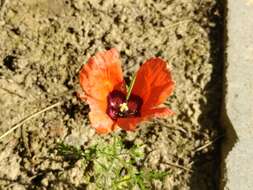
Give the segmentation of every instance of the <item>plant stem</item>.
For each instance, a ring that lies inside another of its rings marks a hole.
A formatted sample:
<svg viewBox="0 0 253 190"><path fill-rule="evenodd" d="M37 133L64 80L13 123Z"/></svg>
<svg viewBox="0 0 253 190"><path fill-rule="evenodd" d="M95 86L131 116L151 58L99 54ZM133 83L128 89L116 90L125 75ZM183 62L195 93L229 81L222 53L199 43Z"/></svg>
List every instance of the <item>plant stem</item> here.
<svg viewBox="0 0 253 190"><path fill-rule="evenodd" d="M136 74L135 74L132 80L128 89L127 96L126 97L126 101L128 101L130 97L132 91L136 78Z"/></svg>

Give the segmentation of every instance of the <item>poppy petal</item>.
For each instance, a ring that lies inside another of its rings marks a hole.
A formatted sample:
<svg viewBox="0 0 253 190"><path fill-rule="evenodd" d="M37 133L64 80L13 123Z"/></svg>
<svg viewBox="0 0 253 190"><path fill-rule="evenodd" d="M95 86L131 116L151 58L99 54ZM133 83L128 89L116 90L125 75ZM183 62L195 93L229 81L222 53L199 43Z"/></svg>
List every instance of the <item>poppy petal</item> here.
<svg viewBox="0 0 253 190"><path fill-rule="evenodd" d="M170 116L175 114L171 109L164 107L160 107L162 108L154 108L143 112L143 116L146 120L147 119L154 117L159 117Z"/></svg>
<svg viewBox="0 0 253 190"><path fill-rule="evenodd" d="M117 121L117 125L121 128L127 131L134 131L136 129L136 125L142 121L144 119L140 117L135 117L137 118L119 118Z"/></svg>
<svg viewBox="0 0 253 190"><path fill-rule="evenodd" d="M156 108L148 110L144 112L142 117L130 118L122 118L118 119L117 124L120 127L125 130L130 131L134 131L136 129L136 125L139 123L154 117L162 117L172 115L174 114L174 112L168 108Z"/></svg>
<svg viewBox="0 0 253 190"><path fill-rule="evenodd" d="M95 128L97 133L100 134L105 134L111 132L114 128L114 122L110 119L108 115L102 112L98 111L91 111L89 114L89 118L91 122L92 127Z"/></svg>
<svg viewBox="0 0 253 190"><path fill-rule="evenodd" d="M142 111L144 111L153 107L155 107L159 105L165 101L167 97L171 94L174 88L174 82L172 79L170 71L166 68L166 62L159 58L152 58L148 60L141 66L141 67L137 73L136 78L136 80L133 88L132 93L139 96L143 99L143 102Z"/></svg>
<svg viewBox="0 0 253 190"><path fill-rule="evenodd" d="M97 130L95 131L99 134L105 134L110 132L115 129L115 123L105 112L101 111L98 106L96 101L89 99L89 103L91 111L89 113L89 118L91 122L91 126Z"/></svg>
<svg viewBox="0 0 253 190"><path fill-rule="evenodd" d="M119 54L117 50L113 48L107 51L97 53L87 61L89 62L83 66L80 72L80 83L81 87L85 93L88 98L86 99L93 99L97 101L100 109L104 112L106 111L107 103L107 97L110 92L115 89L124 90L124 83L121 65L119 58Z"/></svg>
<svg viewBox="0 0 253 190"><path fill-rule="evenodd" d="M85 93L83 92L77 92L76 95L77 97L84 101L87 101L87 97Z"/></svg>

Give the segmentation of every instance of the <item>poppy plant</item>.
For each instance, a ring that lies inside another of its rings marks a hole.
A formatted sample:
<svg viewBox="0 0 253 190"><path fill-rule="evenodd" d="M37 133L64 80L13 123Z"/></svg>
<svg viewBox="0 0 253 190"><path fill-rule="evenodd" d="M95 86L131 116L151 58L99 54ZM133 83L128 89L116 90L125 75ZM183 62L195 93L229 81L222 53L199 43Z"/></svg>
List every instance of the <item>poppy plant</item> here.
<svg viewBox="0 0 253 190"><path fill-rule="evenodd" d="M87 61L89 62L83 66L80 72L80 84L84 93L79 97L88 102L90 109L89 117L92 127L94 127L99 134L108 133L119 127L123 129L132 131L136 129L136 125L141 122L150 118L171 115L174 113L169 108L163 107L157 107L165 101L167 97L171 95L174 88L174 82L172 79L170 72L166 67L166 62L159 58L152 58L146 61L140 68L136 74L129 87L127 88L124 80L118 51L113 48L107 51L97 53Z"/></svg>

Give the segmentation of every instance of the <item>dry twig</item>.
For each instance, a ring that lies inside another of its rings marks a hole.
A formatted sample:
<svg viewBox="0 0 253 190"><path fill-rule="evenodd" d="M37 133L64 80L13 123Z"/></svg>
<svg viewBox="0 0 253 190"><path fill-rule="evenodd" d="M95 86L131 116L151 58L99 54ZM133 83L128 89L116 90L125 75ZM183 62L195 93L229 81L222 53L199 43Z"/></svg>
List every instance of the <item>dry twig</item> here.
<svg viewBox="0 0 253 190"><path fill-rule="evenodd" d="M17 123L12 126L9 130L2 135L0 136L0 140L12 132L16 129L21 126L26 122L39 115L42 113L47 111L51 109L60 105L61 103L62 102L58 102L54 104L43 109L28 116L23 119Z"/></svg>
<svg viewBox="0 0 253 190"><path fill-rule="evenodd" d="M18 96L20 98L25 99L25 97L21 95L16 92L10 90L0 86L0 90L1 89L6 92L12 95Z"/></svg>
<svg viewBox="0 0 253 190"><path fill-rule="evenodd" d="M192 170L186 167L173 163L169 162L165 162L165 164L169 165L176 168L182 169L189 172L194 172Z"/></svg>
<svg viewBox="0 0 253 190"><path fill-rule="evenodd" d="M218 140L224 136L222 135L223 136L219 136L212 140L199 147L194 151L197 152L198 152L206 148L211 145Z"/></svg>

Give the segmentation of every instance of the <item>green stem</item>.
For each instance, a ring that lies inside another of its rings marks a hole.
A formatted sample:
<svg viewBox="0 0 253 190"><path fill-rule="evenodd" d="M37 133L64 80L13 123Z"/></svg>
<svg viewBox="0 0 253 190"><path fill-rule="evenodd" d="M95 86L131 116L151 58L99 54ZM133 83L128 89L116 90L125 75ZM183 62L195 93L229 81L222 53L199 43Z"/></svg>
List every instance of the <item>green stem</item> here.
<svg viewBox="0 0 253 190"><path fill-rule="evenodd" d="M126 98L126 101L128 101L130 97L134 84L136 79L136 75L134 75L134 77L131 82L129 87L128 90Z"/></svg>

